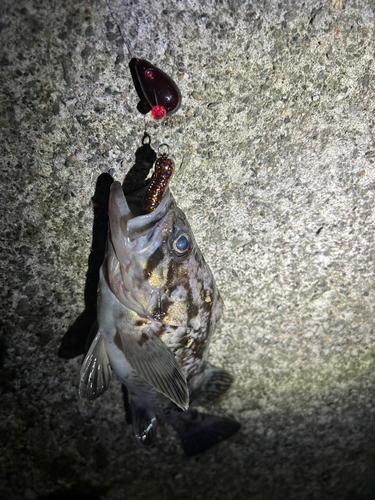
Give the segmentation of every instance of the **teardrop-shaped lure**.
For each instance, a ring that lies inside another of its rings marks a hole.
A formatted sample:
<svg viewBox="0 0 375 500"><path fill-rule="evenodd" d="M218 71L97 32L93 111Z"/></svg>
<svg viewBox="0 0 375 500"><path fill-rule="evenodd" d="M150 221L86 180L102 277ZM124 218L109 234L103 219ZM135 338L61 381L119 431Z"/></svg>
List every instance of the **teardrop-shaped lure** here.
<svg viewBox="0 0 375 500"><path fill-rule="evenodd" d="M149 213L156 209L160 203L164 195L168 185L173 175L174 169L174 162L165 155L163 155L157 159L155 163L155 171L148 188L144 196L142 204L142 213L145 214Z"/></svg>
<svg viewBox="0 0 375 500"><path fill-rule="evenodd" d="M140 59L132 59L129 64L132 73L133 79L136 89L141 101L138 105L138 109L143 115L150 111L152 116L155 120L159 120L174 113L179 109L181 102L181 94L179 89L175 82L164 72L147 61Z"/></svg>

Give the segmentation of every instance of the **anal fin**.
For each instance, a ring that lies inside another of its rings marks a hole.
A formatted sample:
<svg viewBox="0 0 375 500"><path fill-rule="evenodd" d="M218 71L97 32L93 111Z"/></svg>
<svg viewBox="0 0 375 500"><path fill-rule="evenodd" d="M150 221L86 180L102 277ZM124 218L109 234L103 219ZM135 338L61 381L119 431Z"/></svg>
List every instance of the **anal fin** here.
<svg viewBox="0 0 375 500"><path fill-rule="evenodd" d="M82 399L87 399L91 401L100 396L109 386L112 373L105 345L104 339L100 331L98 331L85 357L81 368L80 375L79 394Z"/></svg>
<svg viewBox="0 0 375 500"><path fill-rule="evenodd" d="M147 409L137 405L132 401L132 421L133 429L136 439L142 444L147 446L151 445L155 437L156 433L157 420L155 416L152 412Z"/></svg>
<svg viewBox="0 0 375 500"><path fill-rule="evenodd" d="M153 443L156 433L157 421L154 413L143 405L140 399L129 391L126 385L122 383L122 388L124 399L124 404L127 424L131 425L132 423L134 433L137 440L144 445L149 446Z"/></svg>
<svg viewBox="0 0 375 500"><path fill-rule="evenodd" d="M214 401L224 394L230 387L234 381L234 377L230 373L223 369L216 368L210 365L209 364L206 368L204 381L200 388L192 394L192 404L196 406L203 406Z"/></svg>

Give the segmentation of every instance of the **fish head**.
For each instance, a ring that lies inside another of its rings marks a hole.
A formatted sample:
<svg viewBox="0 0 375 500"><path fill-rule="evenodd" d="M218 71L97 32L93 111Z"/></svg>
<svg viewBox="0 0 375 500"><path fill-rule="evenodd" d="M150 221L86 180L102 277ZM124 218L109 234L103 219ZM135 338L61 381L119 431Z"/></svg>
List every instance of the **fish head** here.
<svg viewBox="0 0 375 500"><path fill-rule="evenodd" d="M121 303L144 319L175 327L184 326L199 327L214 307L216 316L220 317L221 301L212 274L201 253L184 213L180 211L168 187L161 202L153 212L144 215L139 214L144 190L125 198L120 182L112 183L109 205L109 230L107 260L107 281L112 292Z"/></svg>

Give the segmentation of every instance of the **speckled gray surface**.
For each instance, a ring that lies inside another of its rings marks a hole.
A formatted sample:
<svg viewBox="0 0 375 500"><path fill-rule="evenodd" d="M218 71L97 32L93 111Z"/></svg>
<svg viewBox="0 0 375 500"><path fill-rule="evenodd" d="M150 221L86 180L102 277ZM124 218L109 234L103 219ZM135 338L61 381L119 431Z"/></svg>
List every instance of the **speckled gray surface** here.
<svg viewBox="0 0 375 500"><path fill-rule="evenodd" d="M0 8L1 121L2 293L0 498L10 500L33 499L56 492L85 493L109 500L128 499L326 499L365 500L375 496L374 194L375 190L374 97L374 1L332 2L220 1L110 1L111 10L133 55L150 60L177 80L184 98L180 111L161 125L136 112L137 99L127 65L130 56L105 1L2 1ZM122 180L133 162L146 125L155 146L167 141L179 167L171 188L186 214L225 299L226 312L212 342L211 361L236 375L234 387L210 412L235 417L243 427L234 438L195 458L185 458L173 430L161 424L155 448L140 448L126 424L119 382L92 405L78 400L77 387L81 357L68 360L56 356L64 334L84 308L84 289L93 223L92 198L98 176L112 168L117 179Z"/></svg>

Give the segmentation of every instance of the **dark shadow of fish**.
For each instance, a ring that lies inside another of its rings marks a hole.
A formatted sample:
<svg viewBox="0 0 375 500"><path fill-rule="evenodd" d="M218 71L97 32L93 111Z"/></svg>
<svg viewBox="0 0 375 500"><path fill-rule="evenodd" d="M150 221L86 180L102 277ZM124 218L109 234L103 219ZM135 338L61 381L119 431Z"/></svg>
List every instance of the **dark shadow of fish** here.
<svg viewBox="0 0 375 500"><path fill-rule="evenodd" d="M37 497L35 500L101 500L101 497L94 493L89 493L78 490L72 489L63 489L49 494ZM102 493L106 493L106 489L100 487L95 489L100 491Z"/></svg>
<svg viewBox="0 0 375 500"><path fill-rule="evenodd" d="M124 386L125 406L137 439L144 444L152 444L158 417L170 424L180 436L184 451L188 455L199 453L234 434L241 427L236 421L200 413L192 407L212 402L228 390L233 381L232 376L224 370L210 366L207 361L210 338L221 315L222 301L211 272L198 247L186 218L168 189L160 205L150 214L140 215L140 207L146 187L130 195L128 175L123 187L117 182L111 184L109 202L109 228L106 253L99 275L97 319L93 324L89 336L92 341L82 365L79 390L81 397L94 400L108 388L113 369Z"/></svg>
<svg viewBox="0 0 375 500"><path fill-rule="evenodd" d="M108 230L108 208L110 187L114 179L107 172L98 176L95 192L93 198L94 218L91 251L88 261L88 270L86 275L85 292L84 290L85 309L70 327L62 339L58 354L60 358L71 359L87 352L87 341L91 328L97 317L97 288L99 280L99 270L104 260ZM129 194L147 185L146 179L156 159L156 152L150 147L149 136L145 134L141 147L137 149L135 163L126 176L123 185L125 194Z"/></svg>

